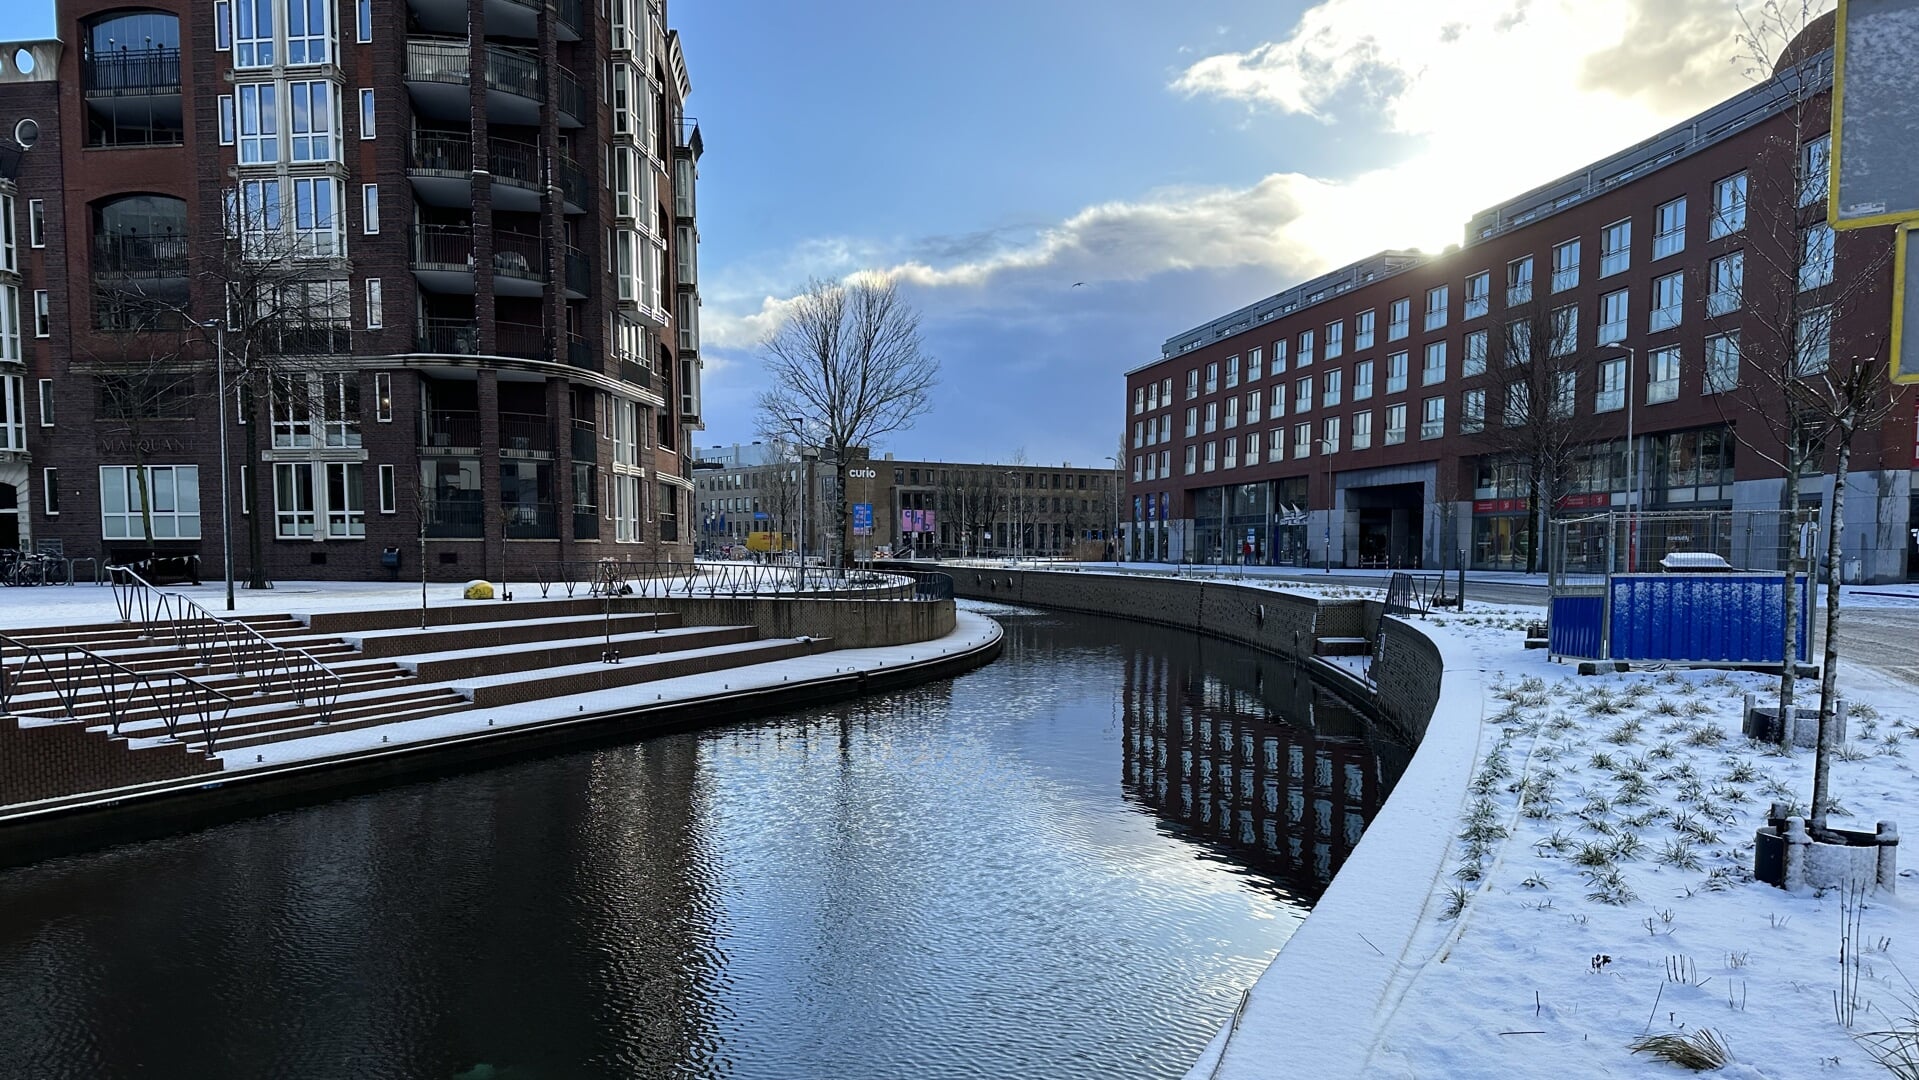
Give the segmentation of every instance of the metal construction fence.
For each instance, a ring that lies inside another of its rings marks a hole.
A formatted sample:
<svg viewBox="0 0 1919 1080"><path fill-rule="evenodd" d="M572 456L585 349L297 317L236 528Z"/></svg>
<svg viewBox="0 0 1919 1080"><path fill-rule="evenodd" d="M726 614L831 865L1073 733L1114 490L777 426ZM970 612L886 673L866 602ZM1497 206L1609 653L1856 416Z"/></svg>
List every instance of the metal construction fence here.
<svg viewBox="0 0 1919 1080"><path fill-rule="evenodd" d="M1733 569L1760 572L1784 572L1789 554L1796 549L1804 560L1819 547L1817 507L1791 512L1780 510L1615 511L1586 515L1555 517L1549 524L1548 575L1553 589L1603 586L1608 574L1657 573L1669 568L1661 563L1668 555L1705 553L1719 556Z"/></svg>

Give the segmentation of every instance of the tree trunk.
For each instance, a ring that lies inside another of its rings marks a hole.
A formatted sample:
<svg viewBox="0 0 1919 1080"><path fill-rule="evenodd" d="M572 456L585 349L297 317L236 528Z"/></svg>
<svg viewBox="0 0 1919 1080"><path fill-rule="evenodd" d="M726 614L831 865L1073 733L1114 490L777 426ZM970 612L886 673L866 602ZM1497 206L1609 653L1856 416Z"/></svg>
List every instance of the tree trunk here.
<svg viewBox="0 0 1919 1080"><path fill-rule="evenodd" d="M848 488L847 484L849 469L846 445L836 446L835 474L836 478L835 507L832 538L828 541L830 550L836 550L836 564L843 568L851 565L851 551L845 542L848 519Z"/></svg>
<svg viewBox="0 0 1919 1080"><path fill-rule="evenodd" d="M1841 595L1845 483L1849 467L1851 430L1841 426L1828 526L1829 532L1826 559L1827 578L1825 640L1823 649L1817 744L1815 758L1810 830L1817 837L1825 832L1831 802L1830 785L1831 759L1836 750L1836 684L1838 657L1837 632L1841 609Z"/></svg>
<svg viewBox="0 0 1919 1080"><path fill-rule="evenodd" d="M249 558L248 587L252 589L264 589L269 587L263 572L261 522L267 511L266 500L253 499L253 512L248 515L248 554ZM259 461L257 432L259 427L257 416L248 416L245 461L251 463ZM242 504L247 505L248 496L258 493L256 489L242 495ZM258 481L250 472L249 481ZM244 402L248 399L242 393L240 400Z"/></svg>
<svg viewBox="0 0 1919 1080"><path fill-rule="evenodd" d="M1796 681L1798 660L1795 647L1798 611L1796 583L1800 570L1798 518L1804 450L1800 446L1799 434L1795 431L1790 437L1792 445L1788 447L1785 498L1786 515L1785 532L1786 550L1782 616L1783 635L1781 680L1778 707L1783 736L1789 740L1796 704Z"/></svg>
<svg viewBox="0 0 1919 1080"><path fill-rule="evenodd" d="M1528 530L1532 535L1527 547L1527 561L1526 572L1531 573L1538 571L1542 531L1540 523L1543 512L1540 500L1542 489L1540 478L1535 470L1529 481L1529 501Z"/></svg>

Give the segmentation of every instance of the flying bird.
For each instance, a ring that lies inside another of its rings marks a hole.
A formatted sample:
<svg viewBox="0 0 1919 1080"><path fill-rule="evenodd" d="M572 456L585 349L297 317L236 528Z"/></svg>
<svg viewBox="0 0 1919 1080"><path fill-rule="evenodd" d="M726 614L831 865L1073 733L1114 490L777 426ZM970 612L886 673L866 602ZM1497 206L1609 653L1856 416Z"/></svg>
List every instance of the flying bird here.
<svg viewBox="0 0 1919 1080"><path fill-rule="evenodd" d="M1075 282L1071 287L1075 288L1084 286L1086 283L1082 281L1080 282Z"/></svg>

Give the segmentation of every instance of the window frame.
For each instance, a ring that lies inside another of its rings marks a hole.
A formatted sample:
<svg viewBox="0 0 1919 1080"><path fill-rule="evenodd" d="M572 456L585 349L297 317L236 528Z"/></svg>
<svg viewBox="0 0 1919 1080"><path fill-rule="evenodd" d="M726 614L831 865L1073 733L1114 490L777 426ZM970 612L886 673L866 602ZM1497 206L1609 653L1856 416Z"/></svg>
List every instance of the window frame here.
<svg viewBox="0 0 1919 1080"><path fill-rule="evenodd" d="M1681 195L1676 198L1657 205L1654 211L1654 228L1651 261L1655 261L1683 252L1685 248L1685 232L1687 221L1687 196Z"/></svg>

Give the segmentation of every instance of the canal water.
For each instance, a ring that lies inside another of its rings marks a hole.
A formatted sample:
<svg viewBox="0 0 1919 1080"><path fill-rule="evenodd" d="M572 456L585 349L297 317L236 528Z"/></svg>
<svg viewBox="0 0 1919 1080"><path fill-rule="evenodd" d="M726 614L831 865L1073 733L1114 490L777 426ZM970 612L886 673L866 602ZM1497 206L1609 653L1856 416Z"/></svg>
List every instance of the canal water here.
<svg viewBox="0 0 1919 1080"><path fill-rule="evenodd" d="M1008 630L1003 658L959 679L771 720L541 758L0 873L0 1077L372 1077L513 1080L618 1077L885 1080L973 1077L1138 1078L1178 1076L1304 916L1385 796L1407 759L1286 662L1189 634L1084 617L992 608Z"/></svg>

